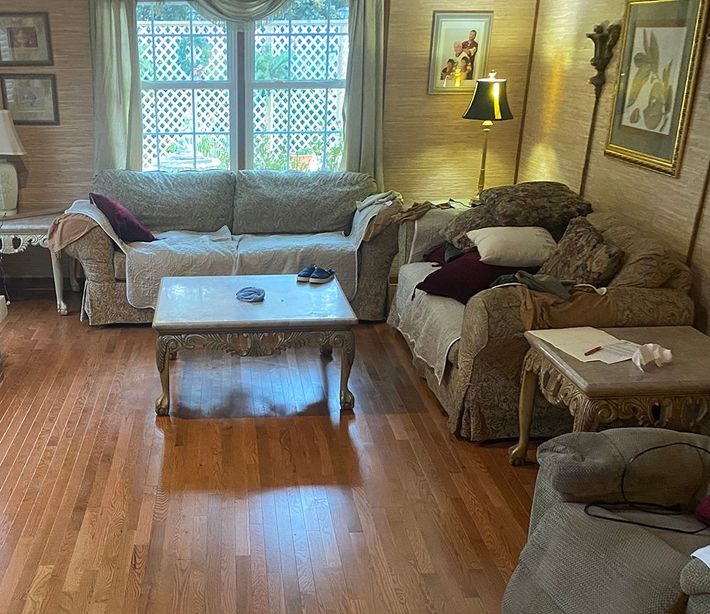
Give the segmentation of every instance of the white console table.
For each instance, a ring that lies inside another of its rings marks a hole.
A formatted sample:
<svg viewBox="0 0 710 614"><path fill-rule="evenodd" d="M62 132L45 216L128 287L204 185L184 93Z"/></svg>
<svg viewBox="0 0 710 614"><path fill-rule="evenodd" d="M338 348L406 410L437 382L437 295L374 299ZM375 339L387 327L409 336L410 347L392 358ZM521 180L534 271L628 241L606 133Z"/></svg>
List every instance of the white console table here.
<svg viewBox="0 0 710 614"><path fill-rule="evenodd" d="M37 246L48 249L47 240L47 234L52 223L58 214L54 214L34 216L25 216L21 214L16 216L0 217L0 253L7 255L22 253L30 246ZM54 283L58 314L67 315L68 311L64 301L63 292L64 277L59 254L50 252L52 267L52 274ZM75 274L74 266L70 266L69 277L72 290L79 291L79 287Z"/></svg>

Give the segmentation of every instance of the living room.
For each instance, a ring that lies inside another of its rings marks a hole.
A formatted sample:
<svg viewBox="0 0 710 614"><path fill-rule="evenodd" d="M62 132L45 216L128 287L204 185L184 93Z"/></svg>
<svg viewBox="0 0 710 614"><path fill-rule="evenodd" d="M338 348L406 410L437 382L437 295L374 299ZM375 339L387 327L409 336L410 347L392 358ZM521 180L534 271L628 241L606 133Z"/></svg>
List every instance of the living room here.
<svg viewBox="0 0 710 614"><path fill-rule="evenodd" d="M707 0L482 0L477 3L381 0L0 0L0 476L0 612L250 612L283 611L578 613L710 611L710 502L708 494L710 411L710 65Z"/></svg>

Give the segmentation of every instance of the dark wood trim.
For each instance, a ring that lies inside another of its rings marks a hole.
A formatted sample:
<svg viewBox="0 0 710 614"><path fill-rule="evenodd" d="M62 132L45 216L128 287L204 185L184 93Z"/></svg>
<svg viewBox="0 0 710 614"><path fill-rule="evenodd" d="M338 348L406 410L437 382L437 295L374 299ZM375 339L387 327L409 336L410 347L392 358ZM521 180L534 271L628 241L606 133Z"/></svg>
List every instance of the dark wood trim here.
<svg viewBox="0 0 710 614"><path fill-rule="evenodd" d="M519 175L519 168L522 150L525 126L528 109L527 110L529 91L532 74L532 69L534 58L539 17L540 7L540 0L536 0L534 16L530 44L530 51L528 60L527 75L525 85L517 148L513 183L517 183Z"/></svg>

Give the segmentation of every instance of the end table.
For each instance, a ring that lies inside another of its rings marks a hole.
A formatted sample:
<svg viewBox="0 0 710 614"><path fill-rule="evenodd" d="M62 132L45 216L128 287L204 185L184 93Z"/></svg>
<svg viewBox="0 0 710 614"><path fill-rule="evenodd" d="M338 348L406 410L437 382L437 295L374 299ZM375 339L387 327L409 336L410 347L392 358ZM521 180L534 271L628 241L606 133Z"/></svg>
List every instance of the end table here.
<svg viewBox="0 0 710 614"><path fill-rule="evenodd" d="M567 408L574 418L573 432L596 431L600 424L624 420L635 419L640 426L650 426L695 432L710 413L710 338L691 326L660 326L655 327L621 328L602 329L618 338L641 344L656 343L673 351L673 363L644 373L630 361L608 365L600 361L581 362L526 331L525 337L531 346L523 362L519 407L519 443L509 449L509 458L512 465L521 465L525 463L535 395L537 387L552 405Z"/></svg>
<svg viewBox="0 0 710 614"><path fill-rule="evenodd" d="M21 253L31 246L36 246L47 248L47 234L52 223L59 213L34 216L24 215L0 217L0 253L7 255ZM50 251L52 267L52 274L56 296L57 310L60 315L68 315L68 310L63 297L63 289L64 277L60 258L60 254L56 254ZM75 268L72 262L69 271L69 277L72 290L79 292L79 287L75 274Z"/></svg>

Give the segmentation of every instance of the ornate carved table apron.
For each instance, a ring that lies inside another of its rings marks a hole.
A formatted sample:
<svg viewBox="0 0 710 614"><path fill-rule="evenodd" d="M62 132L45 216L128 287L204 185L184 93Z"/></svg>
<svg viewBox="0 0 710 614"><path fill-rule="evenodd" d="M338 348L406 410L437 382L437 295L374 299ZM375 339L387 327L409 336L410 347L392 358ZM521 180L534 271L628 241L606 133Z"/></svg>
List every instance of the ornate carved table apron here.
<svg viewBox="0 0 710 614"><path fill-rule="evenodd" d="M354 396L347 387L355 351L352 329L358 322L336 278L327 284L317 285L298 283L295 275L263 275L258 276L170 277L162 279L153 324L157 334L156 347L156 365L161 378L162 392L155 404L157 415L168 415L170 410L169 363L178 351L200 347L223 351L239 357L272 355L290 348L318 346L323 357L329 357L334 347L341 349L340 411L354 409ZM264 288L266 295L262 303L242 303L236 297L237 290L249 286Z"/></svg>
<svg viewBox="0 0 710 614"><path fill-rule="evenodd" d="M636 420L639 425L695 431L707 416L710 408L710 338L691 327L645 327L640 328L617 328L603 329L616 337L638 343L656 343L673 351L673 362L669 365L642 373L631 361L608 365L599 361L581 362L529 333L524 334L531 347L524 360L521 378L521 389L519 403L519 443L509 449L510 464L521 465L525 463L537 387L552 405L568 408L574 419L573 431L596 431L600 425L623 420Z"/></svg>

